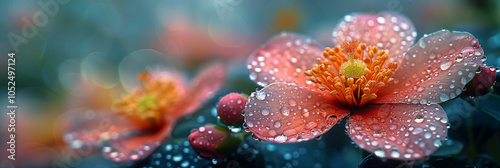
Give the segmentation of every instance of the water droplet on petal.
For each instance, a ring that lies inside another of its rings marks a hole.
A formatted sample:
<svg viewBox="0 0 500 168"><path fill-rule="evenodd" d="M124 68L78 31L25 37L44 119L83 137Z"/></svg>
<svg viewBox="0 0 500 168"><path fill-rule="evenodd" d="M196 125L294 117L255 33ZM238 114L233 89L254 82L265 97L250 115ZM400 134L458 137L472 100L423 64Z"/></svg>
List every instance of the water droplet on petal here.
<svg viewBox="0 0 500 168"><path fill-rule="evenodd" d="M286 107L284 107L281 109L281 113L285 116L288 116L290 113L290 109Z"/></svg>
<svg viewBox="0 0 500 168"><path fill-rule="evenodd" d="M400 157L400 153L399 152L394 150L395 151L391 151L390 156L393 158L399 158Z"/></svg>
<svg viewBox="0 0 500 168"><path fill-rule="evenodd" d="M445 101L449 100L449 96L447 94L443 93L440 95L440 100L444 102Z"/></svg>
<svg viewBox="0 0 500 168"><path fill-rule="evenodd" d="M439 147L443 144L442 143L440 139L436 139L433 144L435 147Z"/></svg>
<svg viewBox="0 0 500 168"><path fill-rule="evenodd" d="M424 87L418 87L417 90L417 92L421 92L424 91Z"/></svg>
<svg viewBox="0 0 500 168"><path fill-rule="evenodd" d="M424 40L420 40L419 45L421 48L425 48L427 44Z"/></svg>
<svg viewBox="0 0 500 168"><path fill-rule="evenodd" d="M375 150L374 153L375 155L381 158L385 158L386 156L385 157L385 152L383 150L377 149L379 150Z"/></svg>
<svg viewBox="0 0 500 168"><path fill-rule="evenodd" d="M394 130L397 129L397 125L393 124L390 126L389 127L390 130Z"/></svg>
<svg viewBox="0 0 500 168"><path fill-rule="evenodd" d="M256 93L256 98L259 100L264 100L266 96L265 92L261 91L260 91Z"/></svg>
<svg viewBox="0 0 500 168"><path fill-rule="evenodd" d="M425 118L421 115L417 115L414 121L417 123L422 123L424 119Z"/></svg>
<svg viewBox="0 0 500 168"><path fill-rule="evenodd" d="M423 129L419 127L418 127L414 129L412 133L412 134L416 135L419 134L423 132Z"/></svg>
<svg viewBox="0 0 500 168"><path fill-rule="evenodd" d="M250 77L251 80L256 80L257 78L257 74L254 72L252 72L249 77Z"/></svg>
<svg viewBox="0 0 500 168"><path fill-rule="evenodd" d="M264 115L266 115L264 116L269 115L269 108L264 108L264 110L263 108L261 112L263 116Z"/></svg>
<svg viewBox="0 0 500 168"><path fill-rule="evenodd" d="M284 143L282 142L286 142L287 138L287 136L285 135L280 135L276 136L274 140L277 142Z"/></svg>
<svg viewBox="0 0 500 168"><path fill-rule="evenodd" d="M424 132L424 138L426 139L430 139L432 135L430 132L426 132L425 134Z"/></svg>
<svg viewBox="0 0 500 168"><path fill-rule="evenodd" d="M442 70L446 70L450 68L452 64L452 62L448 60L443 62L442 62L440 66L440 67Z"/></svg>
<svg viewBox="0 0 500 168"><path fill-rule="evenodd" d="M467 79L465 77L461 77L461 78L460 82L465 85L467 83Z"/></svg>
<svg viewBox="0 0 500 168"><path fill-rule="evenodd" d="M274 127L278 128L282 126L280 125L282 125L280 121L277 121L274 123Z"/></svg>
<svg viewBox="0 0 500 168"><path fill-rule="evenodd" d="M313 121L311 121L305 124L305 129L310 130L314 128L319 124Z"/></svg>

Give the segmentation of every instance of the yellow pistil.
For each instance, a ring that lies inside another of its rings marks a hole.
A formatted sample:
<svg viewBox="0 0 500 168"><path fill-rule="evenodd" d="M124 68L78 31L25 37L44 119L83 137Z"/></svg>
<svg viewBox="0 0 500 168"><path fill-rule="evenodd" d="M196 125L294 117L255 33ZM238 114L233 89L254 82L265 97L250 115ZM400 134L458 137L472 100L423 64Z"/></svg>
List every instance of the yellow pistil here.
<svg viewBox="0 0 500 168"><path fill-rule="evenodd" d="M340 47L336 47L332 49L326 48L322 56L328 60L317 59L317 63L312 69L305 72L306 76L310 76L311 81L315 83L319 86L319 90L328 92L341 101L352 106L361 106L373 99L377 98L376 92L381 88L389 84L393 84L394 79L390 77L398 65L394 62L390 62L384 66L389 57L388 53L383 50L378 50L378 47L367 46L363 43L360 44L356 38L355 40L341 43Z"/></svg>
<svg viewBox="0 0 500 168"><path fill-rule="evenodd" d="M147 127L155 126L163 122L163 115L166 110L172 105L177 102L179 96L178 95L175 84L172 80L162 78L156 79L151 79L151 76L149 72L142 73L144 74L139 74L139 78L143 83L143 87L139 88L135 90L130 94L123 97L114 102L112 109L113 112L124 115L132 119L137 124L143 125Z"/></svg>

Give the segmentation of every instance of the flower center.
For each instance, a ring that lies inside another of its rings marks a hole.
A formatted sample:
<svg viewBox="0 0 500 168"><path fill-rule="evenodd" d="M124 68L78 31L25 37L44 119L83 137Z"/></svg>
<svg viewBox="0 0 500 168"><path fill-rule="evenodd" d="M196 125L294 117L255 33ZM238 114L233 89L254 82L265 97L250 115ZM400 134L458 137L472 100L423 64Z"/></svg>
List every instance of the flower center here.
<svg viewBox="0 0 500 168"><path fill-rule="evenodd" d="M175 88L175 83L171 80L163 78L153 79L150 76L150 72L146 72L139 75L139 79L143 82L143 87L139 88L135 90L131 93L115 101L112 107L112 111L118 114L121 114L129 117L138 124L149 126L154 126L160 124L163 120L162 116L167 109L177 101L179 96Z"/></svg>
<svg viewBox="0 0 500 168"><path fill-rule="evenodd" d="M332 49L326 48L322 55L327 60L317 59L317 64L310 70L305 72L306 76L310 76L311 81L317 84L320 91L327 91L339 100L351 106L361 106L373 99L377 98L376 92L381 88L389 84L393 84L394 79L390 77L398 65L394 62L390 62L384 66L389 57L388 53L384 50L380 50L376 47L369 46L356 40L347 42L343 42L338 46Z"/></svg>

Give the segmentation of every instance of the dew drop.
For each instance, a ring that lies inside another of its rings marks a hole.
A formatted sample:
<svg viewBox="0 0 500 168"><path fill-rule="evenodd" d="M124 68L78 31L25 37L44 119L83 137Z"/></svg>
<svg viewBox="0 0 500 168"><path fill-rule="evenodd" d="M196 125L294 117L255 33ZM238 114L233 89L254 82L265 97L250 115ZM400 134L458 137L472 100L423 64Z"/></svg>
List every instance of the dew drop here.
<svg viewBox="0 0 500 168"><path fill-rule="evenodd" d="M420 40L419 45L421 48L425 48L427 44L426 43L424 40Z"/></svg>
<svg viewBox="0 0 500 168"><path fill-rule="evenodd" d="M140 157L136 154L133 154L129 157L131 161L132 159L133 161L138 159Z"/></svg>
<svg viewBox="0 0 500 168"><path fill-rule="evenodd" d="M381 158L385 158L386 156L385 157L385 152L383 150L377 149L379 150L375 150L374 153L375 155Z"/></svg>
<svg viewBox="0 0 500 168"><path fill-rule="evenodd" d="M443 118L445 117L441 118L440 122L441 120L441 124L442 122L444 124L448 122L447 118Z"/></svg>
<svg viewBox="0 0 500 168"><path fill-rule="evenodd" d="M440 139L436 139L433 143L433 144L435 147L439 147L443 144L442 143Z"/></svg>
<svg viewBox="0 0 500 168"><path fill-rule="evenodd" d="M441 93L440 98L440 100L444 102L445 101L449 100L449 96L447 94L443 93Z"/></svg>
<svg viewBox="0 0 500 168"><path fill-rule="evenodd" d="M297 130L292 128L293 129L290 129L283 131L283 134L287 136L292 136L297 134L298 133Z"/></svg>
<svg viewBox="0 0 500 168"><path fill-rule="evenodd" d="M440 66L440 67L442 70L446 70L450 68L452 64L452 62L448 60L443 62L442 62Z"/></svg>
<svg viewBox="0 0 500 168"><path fill-rule="evenodd" d="M263 108L261 112L263 116L264 115L266 115L264 116L269 115L269 108L264 108L264 110Z"/></svg>
<svg viewBox="0 0 500 168"><path fill-rule="evenodd" d="M412 133L412 134L416 135L419 134L423 132L423 129L419 127L418 127L414 129Z"/></svg>
<svg viewBox="0 0 500 168"><path fill-rule="evenodd" d="M276 136L274 140L277 142L281 143L286 142L287 138L287 136L285 135L279 135L277 136Z"/></svg>
<svg viewBox="0 0 500 168"><path fill-rule="evenodd" d="M432 135L430 132L426 132L425 134L424 132L424 138L426 139L430 139Z"/></svg>
<svg viewBox="0 0 500 168"><path fill-rule="evenodd" d="M282 125L280 121L276 121L274 124L274 127L277 128L281 127L281 125Z"/></svg>
<svg viewBox="0 0 500 168"><path fill-rule="evenodd" d="M467 83L467 79L465 77L461 77L461 78L460 82L465 85Z"/></svg>
<svg viewBox="0 0 500 168"><path fill-rule="evenodd" d="M293 107L294 106L296 106L296 101L291 99L288 101L289 105Z"/></svg>
<svg viewBox="0 0 500 168"><path fill-rule="evenodd" d="M288 116L290 113L290 112L289 108L285 107L283 107L282 109L281 107L281 112L284 116Z"/></svg>
<svg viewBox="0 0 500 168"><path fill-rule="evenodd" d="M257 74L254 72L250 73L250 76L249 76L251 80L256 80L257 78Z"/></svg>
<svg viewBox="0 0 500 168"><path fill-rule="evenodd" d="M475 74L474 72L469 72L468 75L469 78L473 78Z"/></svg>
<svg viewBox="0 0 500 168"><path fill-rule="evenodd" d="M413 120L417 123L422 123L424 121L424 117L421 115L417 115L415 119Z"/></svg>
<svg viewBox="0 0 500 168"><path fill-rule="evenodd" d="M390 155L392 158L399 158L400 157L400 153L396 151L392 151Z"/></svg>
<svg viewBox="0 0 500 168"><path fill-rule="evenodd" d="M316 122L312 121L309 122L305 124L305 129L310 130L314 128L318 125Z"/></svg>
<svg viewBox="0 0 500 168"><path fill-rule="evenodd" d="M261 91L256 93L256 98L259 100L264 100L266 96L265 92Z"/></svg>
<svg viewBox="0 0 500 168"><path fill-rule="evenodd" d="M482 62L485 62L487 59L486 55L483 55L483 57L481 59Z"/></svg>
<svg viewBox="0 0 500 168"><path fill-rule="evenodd" d="M436 126L432 125L430 125L429 128L431 131L435 131L437 129Z"/></svg>
<svg viewBox="0 0 500 168"><path fill-rule="evenodd" d="M199 128L199 132L203 132L207 129L206 128L202 126L202 127Z"/></svg>
<svg viewBox="0 0 500 168"><path fill-rule="evenodd" d="M250 127L250 128L254 126L253 122L249 120L247 120L245 125L248 127Z"/></svg>
<svg viewBox="0 0 500 168"><path fill-rule="evenodd" d="M380 130L377 130L373 131L373 137L381 138L383 136Z"/></svg>
<svg viewBox="0 0 500 168"><path fill-rule="evenodd" d="M429 54L429 58L432 59L436 58L436 55L434 53L430 53L432 54Z"/></svg>
<svg viewBox="0 0 500 168"><path fill-rule="evenodd" d="M456 62L461 62L463 59L463 57L461 56L457 56L455 59Z"/></svg>
<svg viewBox="0 0 500 168"><path fill-rule="evenodd" d="M383 24L385 23L385 18L383 17L378 17L377 20L378 23Z"/></svg>
<svg viewBox="0 0 500 168"><path fill-rule="evenodd" d="M421 92L424 91L424 87L418 87L417 90L417 92Z"/></svg>
<svg viewBox="0 0 500 168"><path fill-rule="evenodd" d="M397 125L393 124L390 126L389 127L390 130L394 130L397 129Z"/></svg>

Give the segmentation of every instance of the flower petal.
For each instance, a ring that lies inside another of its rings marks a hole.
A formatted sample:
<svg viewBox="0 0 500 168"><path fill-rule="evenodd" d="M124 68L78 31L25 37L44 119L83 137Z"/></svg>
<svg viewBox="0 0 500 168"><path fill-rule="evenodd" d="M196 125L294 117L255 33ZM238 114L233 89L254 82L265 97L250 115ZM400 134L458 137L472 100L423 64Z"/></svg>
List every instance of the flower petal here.
<svg viewBox="0 0 500 168"><path fill-rule="evenodd" d="M132 123L129 119L123 116L119 116L107 111L99 111L97 112L90 109L85 109L81 108L68 111L56 120L57 129L63 129L64 141L73 148L78 149L84 147L90 147L90 148L98 146L108 140L116 139L125 134L137 131L141 131L141 128Z"/></svg>
<svg viewBox="0 0 500 168"><path fill-rule="evenodd" d="M295 33L289 32L282 32L282 33L273 37L265 44L260 48L256 50L249 56L247 65L250 75L250 79L256 82L261 86L265 86L271 83L278 82L284 82L295 83L302 86L311 85L308 77L303 73L307 70L311 69L316 62L316 58L321 58L324 50L324 46L309 37Z"/></svg>
<svg viewBox="0 0 500 168"><path fill-rule="evenodd" d="M387 13L375 14L354 14L345 16L343 21L340 22L332 34L334 42L337 45L344 41L350 41L358 38L360 42L365 43L370 46L376 46L380 49L386 50L390 54L389 61L390 61L399 63L403 58L403 53L409 49L413 43L416 36L416 32L411 21L405 17L395 13Z"/></svg>
<svg viewBox="0 0 500 168"><path fill-rule="evenodd" d="M259 91L252 93L249 97L245 109L245 123L248 129L258 138L267 141L272 141L281 143L288 142L298 142L308 140L319 136L328 130L339 121L350 113L348 109L334 103L335 101L332 97L292 83L273 83Z"/></svg>
<svg viewBox="0 0 500 168"><path fill-rule="evenodd" d="M117 163L126 163L141 160L149 156L161 143L165 138L170 136L174 122L172 120L166 121L167 125L163 125L161 129L153 132L148 132L148 134L144 134L135 136L131 136L110 141L108 146L103 147L102 152L105 157Z"/></svg>
<svg viewBox="0 0 500 168"><path fill-rule="evenodd" d="M447 124L448 120L446 114L442 108L438 104L430 105L394 104L386 104L382 105L368 105L368 107L354 113L349 119L346 128L351 139L362 148L369 151L382 158L412 160L428 156L434 152L442 143L447 135Z"/></svg>
<svg viewBox="0 0 500 168"><path fill-rule="evenodd" d="M184 116L192 113L195 111L217 92L223 84L225 80L227 72L226 64L222 63L214 63L207 68L202 70L193 82L192 86L187 89L187 93L179 102L176 106L170 109L172 115L167 115L167 117L172 117L176 118Z"/></svg>
<svg viewBox="0 0 500 168"><path fill-rule="evenodd" d="M437 103L443 102L453 98L460 94L465 85L475 76L476 70L481 64L483 56L483 50L479 45L478 41L470 34L465 32L443 30L425 36L418 41L416 46L414 46L405 54L405 58L401 64L392 76L395 80L393 84L386 88L379 91L379 97L372 102L393 103L412 103L416 104Z"/></svg>

